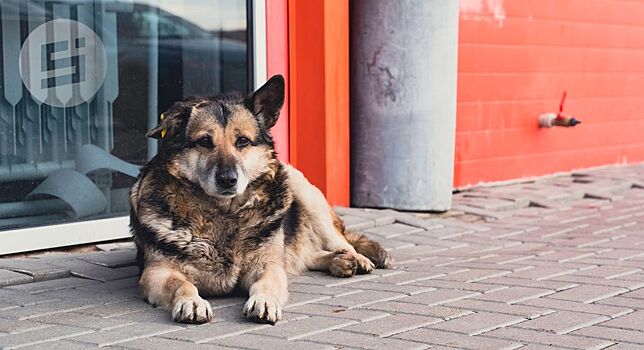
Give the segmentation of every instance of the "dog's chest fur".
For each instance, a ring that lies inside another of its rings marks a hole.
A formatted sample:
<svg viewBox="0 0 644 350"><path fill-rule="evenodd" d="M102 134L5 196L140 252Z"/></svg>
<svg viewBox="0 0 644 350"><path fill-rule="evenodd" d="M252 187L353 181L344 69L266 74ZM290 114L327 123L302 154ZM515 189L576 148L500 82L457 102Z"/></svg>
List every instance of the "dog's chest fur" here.
<svg viewBox="0 0 644 350"><path fill-rule="evenodd" d="M132 213L132 226L141 259L148 261L159 255L165 258L170 257L179 262L183 272L192 278L199 289L208 294L220 294L230 292L253 264L257 263L256 253L271 246L284 244L282 225L284 217L292 203L292 195L285 183L287 173L280 167L275 176L256 183L244 198L238 198L235 202L210 198L177 181L150 181L152 186L138 196L138 211ZM139 187L144 186L146 175L139 180ZM158 226L170 226L163 230Z"/></svg>

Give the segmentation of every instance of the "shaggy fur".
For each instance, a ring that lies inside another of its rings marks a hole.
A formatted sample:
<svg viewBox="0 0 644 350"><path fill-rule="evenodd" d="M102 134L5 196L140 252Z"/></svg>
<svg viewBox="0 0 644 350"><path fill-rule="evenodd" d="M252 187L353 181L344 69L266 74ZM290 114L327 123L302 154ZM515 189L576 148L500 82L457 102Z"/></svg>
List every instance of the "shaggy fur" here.
<svg viewBox="0 0 644 350"><path fill-rule="evenodd" d="M346 231L341 220L329 206L321 192L307 181L301 172L277 160L270 129L275 124L284 100L284 79L276 75L250 97L235 93L206 98L193 98L177 103L164 113L161 123L146 135L160 139L159 154L145 166L130 192L131 228L138 250L138 261L142 270L140 285L144 298L152 304L169 310L177 322L206 323L214 317L210 304L201 297L223 295L240 288L249 292L249 298L243 309L245 315L256 321L274 323L280 319L282 306L287 300L287 274L299 274L307 269L328 271L335 276L348 277L358 272L369 273L374 267L391 268L392 259L381 246L363 235Z"/></svg>

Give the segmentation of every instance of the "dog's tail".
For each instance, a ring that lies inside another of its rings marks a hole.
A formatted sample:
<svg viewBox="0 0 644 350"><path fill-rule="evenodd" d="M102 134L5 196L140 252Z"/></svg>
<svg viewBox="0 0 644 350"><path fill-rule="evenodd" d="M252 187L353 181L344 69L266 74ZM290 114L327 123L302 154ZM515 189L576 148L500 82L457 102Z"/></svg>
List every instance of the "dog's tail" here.
<svg viewBox="0 0 644 350"><path fill-rule="evenodd" d="M393 268L394 260L390 254L377 242L370 239L365 234L347 230L341 218L332 210L334 225L338 231L342 233L345 238L354 248L357 252L363 255L373 262L376 268L382 268L386 269Z"/></svg>

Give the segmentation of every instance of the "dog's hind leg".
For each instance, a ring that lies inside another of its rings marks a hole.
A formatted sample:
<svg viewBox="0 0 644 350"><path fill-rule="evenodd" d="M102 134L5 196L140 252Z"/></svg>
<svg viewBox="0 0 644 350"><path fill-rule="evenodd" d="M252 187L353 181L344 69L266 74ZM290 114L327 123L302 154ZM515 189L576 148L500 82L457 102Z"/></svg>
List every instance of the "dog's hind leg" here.
<svg viewBox="0 0 644 350"><path fill-rule="evenodd" d="M315 235L321 246L317 248L331 252L338 251L346 251L346 254L352 254L357 262L359 271L368 273L372 271L375 265L366 257L358 252L353 247L344 236L342 231L339 231L334 224L333 212L321 191L309 182L300 171L288 165L285 165L289 176L289 183L294 192L296 200L303 206L304 210L303 219L310 225L307 234Z"/></svg>
<svg viewBox="0 0 644 350"><path fill-rule="evenodd" d="M144 298L151 304L162 308L171 311L173 319L178 322L191 323L205 323L211 321L213 316L211 305L199 296L197 288L191 283L190 283L185 275L171 264L159 262L150 264L144 268L139 282Z"/></svg>
<svg viewBox="0 0 644 350"><path fill-rule="evenodd" d="M350 277L356 274L358 266L358 262L354 254L346 250L339 250L334 252L321 250L310 256L306 265L309 270L324 271L329 271L333 276L342 277Z"/></svg>

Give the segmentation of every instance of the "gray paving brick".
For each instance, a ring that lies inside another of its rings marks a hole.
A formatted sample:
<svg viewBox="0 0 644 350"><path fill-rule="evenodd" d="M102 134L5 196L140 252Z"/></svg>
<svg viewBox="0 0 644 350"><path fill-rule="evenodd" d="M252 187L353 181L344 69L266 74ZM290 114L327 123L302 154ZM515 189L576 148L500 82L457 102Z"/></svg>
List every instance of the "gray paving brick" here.
<svg viewBox="0 0 644 350"><path fill-rule="evenodd" d="M121 250L112 252L91 254L83 257L80 259L88 262L102 266L113 268L119 268L124 267L131 266L135 265L136 254L136 250Z"/></svg>
<svg viewBox="0 0 644 350"><path fill-rule="evenodd" d="M600 324L601 326L619 328L626 329L630 329L638 331L643 332L642 336L644 336L644 310L636 310L636 311L614 319L604 322Z"/></svg>
<svg viewBox="0 0 644 350"><path fill-rule="evenodd" d="M566 275L568 276L563 276L554 278L553 280L563 280L573 282L582 285L593 286L591 285L599 286L616 287L625 289L629 290L633 290L644 287L644 281L635 281L624 279L611 279L599 278L584 276Z"/></svg>
<svg viewBox="0 0 644 350"><path fill-rule="evenodd" d="M640 289L628 292L621 295L623 297L640 299L644 299L644 288L640 288Z"/></svg>
<svg viewBox="0 0 644 350"><path fill-rule="evenodd" d="M341 287L340 286L332 287L328 287L317 285L302 283L290 283L288 288L290 292L308 293L311 294L320 295L337 296L354 293L357 291L353 288ZM355 284L350 285L355 287Z"/></svg>
<svg viewBox="0 0 644 350"><path fill-rule="evenodd" d="M639 344L644 344L644 333L641 329L639 330L615 329L617 328L604 327L600 325L595 326L585 327L570 333L579 336L602 339L609 341L623 343L630 343L627 345L632 346L632 343ZM626 347L629 349L635 349L635 347ZM608 348L613 350L613 347Z"/></svg>
<svg viewBox="0 0 644 350"><path fill-rule="evenodd" d="M537 298L555 293L555 291L544 289L521 287L509 287L509 288L493 291L472 297L475 299L500 302L509 304L513 304L524 301Z"/></svg>
<svg viewBox="0 0 644 350"><path fill-rule="evenodd" d="M10 290L22 291L26 292L30 294L36 294L64 289L69 289L81 286L98 283L96 281L79 278L69 277L71 278L65 278L49 280L38 282L18 285L16 286L6 287Z"/></svg>
<svg viewBox="0 0 644 350"><path fill-rule="evenodd" d="M495 329L515 324L526 320L524 318L511 315L497 313L483 312L477 312L468 315L429 326L426 328L436 329L444 331L462 333L473 336Z"/></svg>
<svg viewBox="0 0 644 350"><path fill-rule="evenodd" d="M559 266L548 266L544 267L536 268L533 269L516 272L511 275L512 278L523 278L533 280L544 280L559 276L566 275L573 273L578 270Z"/></svg>
<svg viewBox="0 0 644 350"><path fill-rule="evenodd" d="M621 288L587 285L584 285L576 287L550 295L551 298L575 301L581 301L585 303L590 303L604 299L627 292L628 290Z"/></svg>
<svg viewBox="0 0 644 350"><path fill-rule="evenodd" d="M307 304L287 309L288 313L292 313L302 315L312 315L332 317L359 321L363 322L388 316L389 314L385 312L377 310L367 309L364 307L356 309L349 309L341 307L335 307L330 305L312 304ZM367 305L372 308L375 305L380 305L385 304L388 302Z"/></svg>
<svg viewBox="0 0 644 350"><path fill-rule="evenodd" d="M246 334L242 337L239 337L234 339L230 338L219 339L212 342L214 343L237 348L252 349L256 349L260 350L281 348L309 350L310 349L334 349L331 346L298 340L290 341L285 342L285 341L274 337L252 334Z"/></svg>
<svg viewBox="0 0 644 350"><path fill-rule="evenodd" d="M71 274L68 269L55 265L49 262L43 261L41 259L33 258L19 258L1 259L0 257L0 268L26 274L33 277L35 281L67 277Z"/></svg>
<svg viewBox="0 0 644 350"><path fill-rule="evenodd" d="M559 311L531 320L521 323L517 327L537 330L542 331L554 332L560 334L565 334L581 328L593 325L609 319L609 317L585 313L579 313L567 311Z"/></svg>
<svg viewBox="0 0 644 350"><path fill-rule="evenodd" d="M44 342L26 346L25 345L24 349L35 350L84 350L88 349L88 344L63 339L61 340L57 340ZM101 349L117 349L116 347L104 347ZM122 350L124 348L118 348L118 350Z"/></svg>
<svg viewBox="0 0 644 350"><path fill-rule="evenodd" d="M351 286L359 290L372 291L382 291L400 293L408 295L412 295L430 291L436 288L408 284L404 284L378 283L379 280L369 280L352 284Z"/></svg>
<svg viewBox="0 0 644 350"><path fill-rule="evenodd" d="M148 337L146 338L138 339L117 344L119 348L148 350L152 349L175 350L195 349L214 350L228 350L231 348L213 344L196 344L189 342L157 337ZM87 347L87 344L83 345Z"/></svg>
<svg viewBox="0 0 644 350"><path fill-rule="evenodd" d="M243 318L240 311L239 316L236 320L232 321L221 319L217 319L213 322L193 327L186 328L172 332L164 333L159 337L187 341L199 343L203 343L222 338L231 337L237 338L242 334L265 328L272 327L267 324L260 324L252 322L247 319Z"/></svg>
<svg viewBox="0 0 644 350"><path fill-rule="evenodd" d="M371 310L377 310L399 314L409 314L449 319L460 317L472 313L472 311L450 307L438 306L422 305L410 303L404 303L396 301L387 301L368 305L363 307L363 308Z"/></svg>
<svg viewBox="0 0 644 350"><path fill-rule="evenodd" d="M415 281L412 283L413 285L424 286L430 287L438 289L454 289L477 292L482 293L486 293L506 288L508 286L481 283L475 282L470 282L450 281L433 278L433 279Z"/></svg>
<svg viewBox="0 0 644 350"><path fill-rule="evenodd" d="M588 270L584 271L576 272L575 275L585 276L589 276L597 278L601 278L612 279L625 276L636 273L642 271L640 268L627 267L613 266L601 266L589 271Z"/></svg>
<svg viewBox="0 0 644 350"><path fill-rule="evenodd" d="M134 324L134 321L127 321L123 319L107 318L84 314L77 312L65 312L63 313L56 313L34 318L31 320L47 324L55 324L82 327L97 330L115 328L128 326Z"/></svg>
<svg viewBox="0 0 644 350"><path fill-rule="evenodd" d="M131 271L124 271L107 267L101 266L85 261L78 259L67 261L64 266L70 269L70 271L73 276L101 281L105 282L106 281L121 279L123 278L132 277Z"/></svg>
<svg viewBox="0 0 644 350"><path fill-rule="evenodd" d="M60 299L54 296L48 294L42 295L35 295L27 294L22 291L11 290L7 288L0 288L0 311L9 308L14 308L17 306L25 306L27 305L45 303L55 301L59 301Z"/></svg>
<svg viewBox="0 0 644 350"><path fill-rule="evenodd" d="M446 275L444 271L440 270L433 272L425 272L417 271L413 272L401 271L401 273L384 277L373 281L373 282L378 283L398 284L400 285L416 283L418 281L435 278Z"/></svg>
<svg viewBox="0 0 644 350"><path fill-rule="evenodd" d="M9 334L17 334L40 329L51 327L52 325L38 322L30 320L18 320L0 319L0 333Z"/></svg>
<svg viewBox="0 0 644 350"><path fill-rule="evenodd" d="M92 329L57 325L55 326L33 330L22 333L18 336L6 336L0 337L0 347L8 349L24 347L61 339L83 335L88 335L92 333Z"/></svg>
<svg viewBox="0 0 644 350"><path fill-rule="evenodd" d="M599 301L595 302L596 304L617 306L635 309L644 309L644 300L640 299L620 297L610 297L612 298L603 299Z"/></svg>
<svg viewBox="0 0 644 350"><path fill-rule="evenodd" d="M424 229L420 228L399 223L395 223L390 225L377 227L364 230L363 232L367 234L381 236L386 238L390 238L417 233L424 231Z"/></svg>
<svg viewBox="0 0 644 350"><path fill-rule="evenodd" d="M347 229L357 231L362 230L376 226L376 221L370 218L365 218L352 215L344 215L342 218Z"/></svg>
<svg viewBox="0 0 644 350"><path fill-rule="evenodd" d="M75 300L57 300L54 301L36 304L31 304L21 307L3 310L0 311L0 317L11 319L22 320L31 319L56 313L65 312L78 311L92 307L94 304L81 303Z"/></svg>
<svg viewBox="0 0 644 350"><path fill-rule="evenodd" d="M518 286L536 288L546 289L550 290L561 291L570 289L579 285L573 282L557 281L547 280L535 281L527 279L513 278L514 273L513 275L491 278L479 282L482 284L489 284L505 286Z"/></svg>
<svg viewBox="0 0 644 350"><path fill-rule="evenodd" d="M2 287L20 284L28 283L33 281L33 277L25 274L7 270L0 269L0 287Z"/></svg>
<svg viewBox="0 0 644 350"><path fill-rule="evenodd" d="M517 349L522 345L519 342L488 338L479 336L470 336L463 334L441 331L433 329L421 328L392 336L395 338L408 340L430 344L443 345L451 348L479 350L502 350Z"/></svg>
<svg viewBox="0 0 644 350"><path fill-rule="evenodd" d="M437 305L446 304L453 301L467 298L475 296L481 293L459 290L441 289L411 296L406 296L397 300L398 301L404 303L409 303L427 305Z"/></svg>
<svg viewBox="0 0 644 350"><path fill-rule="evenodd" d="M554 333L547 333L534 330L526 329L515 327L508 327L491 331L484 334L487 338L504 339L527 343L534 343L549 346L557 346L576 349L602 349L613 344L613 342L599 339L581 337L570 335L561 335Z"/></svg>
<svg viewBox="0 0 644 350"><path fill-rule="evenodd" d="M316 303L327 305L330 305L340 307L345 307L351 309L383 301L398 299L405 297L405 294L380 291L372 291L364 292L363 292L322 300Z"/></svg>
<svg viewBox="0 0 644 350"><path fill-rule="evenodd" d="M373 335L381 337L388 337L392 335L418 328L443 321L442 319L434 317L423 316L403 314L398 314L375 320L359 323L345 327L342 330Z"/></svg>
<svg viewBox="0 0 644 350"><path fill-rule="evenodd" d="M322 302L320 301L331 299L333 296L326 295L322 295L307 293L291 292L289 294L289 298L285 308L288 308L300 305L317 302ZM346 298L349 296L346 294L341 294L335 298Z"/></svg>
<svg viewBox="0 0 644 350"><path fill-rule="evenodd" d="M555 311L549 308L544 308L515 304L510 305L505 303L473 299L464 299L446 304L449 307L459 308L474 311L484 311L519 316L527 319L531 319L552 313Z"/></svg>
<svg viewBox="0 0 644 350"><path fill-rule="evenodd" d="M168 324L149 323L145 324L138 324L130 325L113 329L102 330L74 337L69 339L75 341L92 344L102 347L122 343L128 341L155 336L164 334L183 329L183 327L175 324Z"/></svg>
<svg viewBox="0 0 644 350"><path fill-rule="evenodd" d="M135 300L128 300L120 302L115 303L111 303L108 307L102 305L85 308L79 311L80 313L101 317L109 317L120 316L135 312L147 310L154 308L152 306L146 303L141 299Z"/></svg>
<svg viewBox="0 0 644 350"><path fill-rule="evenodd" d="M498 277L512 273L509 271L500 270L480 269L473 269L466 271L445 276L443 276L438 278L451 281L472 282L482 281L492 277Z"/></svg>
<svg viewBox="0 0 644 350"><path fill-rule="evenodd" d="M391 338L383 338L370 335L348 332L336 330L317 334L305 338L303 339L318 343L347 347L370 349L425 349L430 346L417 342Z"/></svg>
<svg viewBox="0 0 644 350"><path fill-rule="evenodd" d="M620 316L634 311L630 308L598 304L590 303L591 304L573 301L548 298L545 298L540 298L523 301L518 305L529 305L539 307L550 308L554 310L561 310L594 314L607 316L611 318Z"/></svg>
<svg viewBox="0 0 644 350"><path fill-rule="evenodd" d="M252 334L257 334L289 339L290 340L298 339L315 334L348 326L356 323L356 321L338 318L315 316L292 320L286 323L279 323L272 327L260 329L252 332Z"/></svg>

